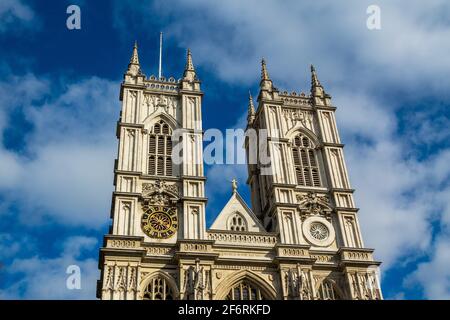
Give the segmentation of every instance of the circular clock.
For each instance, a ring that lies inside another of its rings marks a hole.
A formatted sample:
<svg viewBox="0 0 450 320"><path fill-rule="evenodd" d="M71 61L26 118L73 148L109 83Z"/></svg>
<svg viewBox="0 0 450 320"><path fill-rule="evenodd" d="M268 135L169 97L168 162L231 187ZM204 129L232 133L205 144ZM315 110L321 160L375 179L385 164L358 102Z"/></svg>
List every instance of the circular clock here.
<svg viewBox="0 0 450 320"><path fill-rule="evenodd" d="M159 206L151 206L143 213L141 221L141 225L143 232L152 238L166 239L174 235L178 228L178 219L177 214L175 208L171 207Z"/></svg>

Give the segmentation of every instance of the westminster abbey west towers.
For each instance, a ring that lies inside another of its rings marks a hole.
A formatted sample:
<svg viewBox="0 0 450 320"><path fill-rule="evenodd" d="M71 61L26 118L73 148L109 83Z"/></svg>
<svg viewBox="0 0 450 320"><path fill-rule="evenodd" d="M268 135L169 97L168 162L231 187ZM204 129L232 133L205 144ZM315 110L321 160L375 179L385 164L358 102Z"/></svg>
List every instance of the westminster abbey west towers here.
<svg viewBox="0 0 450 320"><path fill-rule="evenodd" d="M218 215L208 230L205 224L205 178L203 165L202 90L189 50L182 79L147 76L142 73L136 44L120 90L122 108L117 127L118 147L111 212L112 224L100 252L101 275L97 288L97 297L103 299L168 300L173 299L207 300L212 299L251 300L260 299L314 300L329 299L382 299L377 270L379 263L372 258L373 250L364 247L358 220L358 210L355 206L344 159L343 149L336 126L335 115L336 109L319 81L315 70L311 66L311 90L309 95L285 92L275 89L263 59L257 104L249 98L247 130L267 130L266 141L271 166L264 166L259 160L248 166L248 183L251 189L251 209L239 195L234 180L229 201ZM179 135L177 142L182 144L182 161L177 163L173 159L175 130ZM245 149L250 149L248 138Z"/></svg>

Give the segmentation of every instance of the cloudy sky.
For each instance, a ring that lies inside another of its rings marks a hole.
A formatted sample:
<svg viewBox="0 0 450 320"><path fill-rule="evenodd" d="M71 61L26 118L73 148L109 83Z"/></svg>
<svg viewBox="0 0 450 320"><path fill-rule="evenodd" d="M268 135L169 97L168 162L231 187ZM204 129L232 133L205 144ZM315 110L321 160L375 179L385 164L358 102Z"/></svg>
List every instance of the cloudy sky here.
<svg viewBox="0 0 450 320"><path fill-rule="evenodd" d="M66 298L95 299L98 250L109 223L113 163L116 151L115 125L120 107L118 98L120 83L127 66L134 40L138 40L141 64L146 75L157 74L159 32L164 31L163 75L181 78L187 46L191 49L205 95L203 106L204 128L232 128L241 126L245 117L248 89L257 94L261 57L265 57L275 86L283 90L309 92L309 64L315 64L320 79L337 107L337 119L358 207L366 246L376 248L376 258L382 261L382 283L385 297L391 299L450 298L450 107L450 2L443 0L418 1L271 1L58 1L51 4L42 1L3 0L0 4L0 181L0 298ZM218 165L207 170L208 222L216 216L229 197L229 180L238 177L240 192L248 199L245 167ZM81 267L81 290L66 290L66 267L73 263ZM68 30L66 9L72 3L81 7L81 30ZM378 5L381 11L381 30L369 30L366 24L369 5Z"/></svg>

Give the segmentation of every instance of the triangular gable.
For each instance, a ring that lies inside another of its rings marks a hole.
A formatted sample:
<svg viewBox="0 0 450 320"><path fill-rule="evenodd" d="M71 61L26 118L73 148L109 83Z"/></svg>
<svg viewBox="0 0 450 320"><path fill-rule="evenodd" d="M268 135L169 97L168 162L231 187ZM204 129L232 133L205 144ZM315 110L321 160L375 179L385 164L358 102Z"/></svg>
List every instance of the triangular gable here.
<svg viewBox="0 0 450 320"><path fill-rule="evenodd" d="M239 194L235 191L232 195L230 199L216 218L212 225L210 229L221 230L226 230L230 231L229 226L229 220L236 212L239 213L246 222L247 230L249 232L266 232L264 228L261 223Z"/></svg>

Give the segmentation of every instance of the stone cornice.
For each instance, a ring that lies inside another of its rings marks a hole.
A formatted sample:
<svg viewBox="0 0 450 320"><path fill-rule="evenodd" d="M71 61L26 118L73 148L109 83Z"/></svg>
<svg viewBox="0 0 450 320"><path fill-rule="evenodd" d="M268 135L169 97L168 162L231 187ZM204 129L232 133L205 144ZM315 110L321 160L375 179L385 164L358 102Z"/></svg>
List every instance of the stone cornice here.
<svg viewBox="0 0 450 320"><path fill-rule="evenodd" d="M325 147L335 147L344 148L345 144L339 143L323 142L322 141L322 146Z"/></svg>
<svg viewBox="0 0 450 320"><path fill-rule="evenodd" d="M337 212L352 212L356 213L360 210L359 208L355 208L341 207L336 207L333 209Z"/></svg>
<svg viewBox="0 0 450 320"><path fill-rule="evenodd" d="M179 199L186 201L197 202L205 202L205 204L208 200L208 198L204 197L195 197L183 196Z"/></svg>
<svg viewBox="0 0 450 320"><path fill-rule="evenodd" d="M191 95L203 96L204 94L205 93L201 91L191 90L193 91L189 90L181 89L179 91L180 94Z"/></svg>
<svg viewBox="0 0 450 320"><path fill-rule="evenodd" d="M186 180L193 180L206 181L207 179L206 177L202 176L193 176L183 175L182 174L181 179Z"/></svg>
<svg viewBox="0 0 450 320"><path fill-rule="evenodd" d="M345 188L332 188L331 187L330 192L334 194L334 193L338 192L337 193L341 192L348 193L354 193L355 189Z"/></svg>
<svg viewBox="0 0 450 320"><path fill-rule="evenodd" d="M144 125L142 124L130 123L118 121L117 124L117 126L123 127L138 128L143 129L144 127Z"/></svg>
<svg viewBox="0 0 450 320"><path fill-rule="evenodd" d="M275 232L269 232L265 231L261 232L240 231L221 230L217 229L207 229L207 232L216 233L230 234L243 235L256 235L273 236L277 237L277 233Z"/></svg>
<svg viewBox="0 0 450 320"><path fill-rule="evenodd" d="M330 190L325 187L318 187L300 186L296 186L295 189L296 191L305 192L325 193L326 193Z"/></svg>
<svg viewBox="0 0 450 320"><path fill-rule="evenodd" d="M340 258L340 267L357 266L357 267L362 266L366 267L374 265L378 266L382 263L373 260L373 255L374 249L368 248L356 248L342 247L338 250L338 254Z"/></svg>
<svg viewBox="0 0 450 320"><path fill-rule="evenodd" d="M131 192L127 192L113 191L113 196L117 196L134 197L139 197L142 195L139 193Z"/></svg>
<svg viewBox="0 0 450 320"><path fill-rule="evenodd" d="M102 247L104 248L100 248L99 261L98 265L100 269L103 265L106 254L109 258L110 256L117 257L122 257L133 258L131 257L139 258L141 259L145 257L145 251L143 248L135 249L126 249L112 248L108 248Z"/></svg>
<svg viewBox="0 0 450 320"><path fill-rule="evenodd" d="M333 106L321 106L315 105L315 107L314 105L315 109L320 110L335 111L337 110L337 108Z"/></svg>

